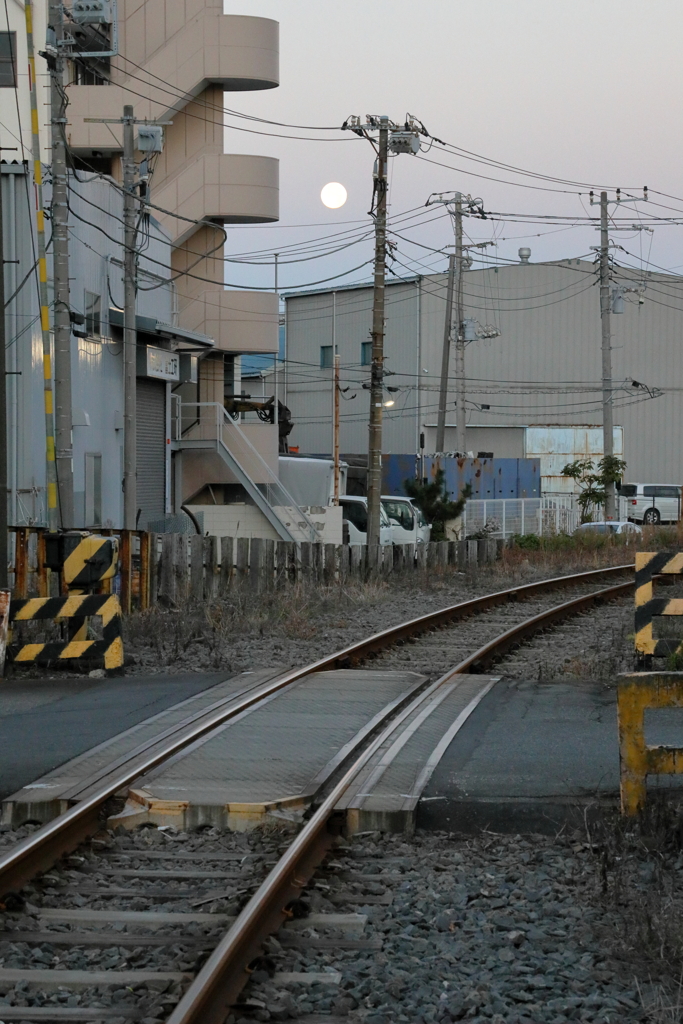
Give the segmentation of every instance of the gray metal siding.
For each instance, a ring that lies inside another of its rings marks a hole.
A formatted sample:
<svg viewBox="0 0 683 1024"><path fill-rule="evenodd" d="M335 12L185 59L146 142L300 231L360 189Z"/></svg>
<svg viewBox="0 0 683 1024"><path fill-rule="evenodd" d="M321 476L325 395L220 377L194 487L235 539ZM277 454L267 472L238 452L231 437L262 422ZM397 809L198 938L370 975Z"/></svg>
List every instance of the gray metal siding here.
<svg viewBox="0 0 683 1024"><path fill-rule="evenodd" d="M137 452L137 506L142 510L139 522L139 529L145 529L148 521L163 518L165 513L165 403L166 387L163 382L138 378L137 383L137 428L136 432Z"/></svg>
<svg viewBox="0 0 683 1024"><path fill-rule="evenodd" d="M471 426L601 425L601 343L599 294L594 263L580 259L554 263L504 266L466 272L463 283L465 315L500 329L500 337L468 343L466 351L468 422ZM626 296L625 313L611 317L615 425L623 426L628 479L683 483L683 402L683 277L616 267L615 281L628 284L646 282L642 304L634 293ZM387 284L387 368L397 373L386 382L400 387L394 410L384 419L384 452L415 452L420 431L436 422L446 295L446 274L424 276L420 283ZM291 441L305 451L327 451L331 429L331 384L308 363L318 359L320 339L330 337L332 293L293 296L287 299L288 403L296 426ZM369 331L373 289L366 287L337 293L337 339L342 359L342 380L358 393L354 402L341 402L341 450L348 453L367 450L368 392L361 389L360 367L349 365L350 356ZM632 380L663 391L661 397L649 398L645 391L631 388ZM450 388L447 425L455 427L455 392ZM347 304L355 310L354 317L341 315ZM451 361L450 382L454 384L454 367ZM414 319L420 306L419 330Z"/></svg>

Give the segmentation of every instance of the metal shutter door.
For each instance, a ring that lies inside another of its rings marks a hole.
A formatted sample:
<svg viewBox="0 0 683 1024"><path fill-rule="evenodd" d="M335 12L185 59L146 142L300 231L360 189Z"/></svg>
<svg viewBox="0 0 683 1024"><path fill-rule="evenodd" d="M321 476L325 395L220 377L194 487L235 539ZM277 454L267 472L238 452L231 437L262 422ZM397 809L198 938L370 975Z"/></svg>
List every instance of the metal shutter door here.
<svg viewBox="0 0 683 1024"><path fill-rule="evenodd" d="M142 510L139 521L139 529L145 529L148 521L163 518L165 514L165 401L166 387L164 383L138 377L137 384L137 411L136 438L137 460L137 507Z"/></svg>

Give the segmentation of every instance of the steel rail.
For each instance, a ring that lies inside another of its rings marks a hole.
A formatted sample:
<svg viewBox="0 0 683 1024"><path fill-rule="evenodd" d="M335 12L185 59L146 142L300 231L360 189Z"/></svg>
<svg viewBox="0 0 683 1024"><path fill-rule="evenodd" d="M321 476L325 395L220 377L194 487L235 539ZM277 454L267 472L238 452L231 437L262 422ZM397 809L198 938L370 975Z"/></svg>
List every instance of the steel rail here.
<svg viewBox="0 0 683 1024"><path fill-rule="evenodd" d="M264 939L280 928L289 916L287 906L294 899L298 898L340 833L344 816L335 810L341 798L370 759L390 737L395 728L412 713L424 699L424 691L395 719L391 721L355 761L325 799L250 900L206 962L168 1019L167 1024L222 1024L248 979L250 962L259 955ZM622 595L633 589L634 582L630 581L570 600L534 616L504 632L465 659L429 687L432 692L456 675L479 670L509 649L547 626Z"/></svg>
<svg viewBox="0 0 683 1024"><path fill-rule="evenodd" d="M101 827L100 816L102 807L121 790L195 741L254 705L313 673L353 665L399 641L517 599L523 599L545 591L588 583L601 577L632 571L634 565L628 564L548 579L507 589L459 603L390 628L302 668L291 670L249 692L231 706L207 715L184 732L168 737L168 742L160 748L151 739L147 755L123 766L117 775L109 778L82 800L0 855L0 895L19 888L37 874L49 869L62 855L75 849L83 840Z"/></svg>

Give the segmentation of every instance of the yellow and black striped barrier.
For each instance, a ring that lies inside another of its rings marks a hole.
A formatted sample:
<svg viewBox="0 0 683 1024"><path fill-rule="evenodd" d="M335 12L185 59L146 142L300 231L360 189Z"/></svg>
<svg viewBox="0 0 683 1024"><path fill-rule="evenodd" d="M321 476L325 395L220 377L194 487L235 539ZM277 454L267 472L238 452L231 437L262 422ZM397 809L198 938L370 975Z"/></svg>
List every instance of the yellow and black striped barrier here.
<svg viewBox="0 0 683 1024"><path fill-rule="evenodd" d="M68 531L59 533L45 535L45 564L48 568L61 572L63 584L70 590L90 589L115 576L118 562L119 546L118 538L91 534L86 531Z"/></svg>
<svg viewBox="0 0 683 1024"><path fill-rule="evenodd" d="M620 768L621 811L624 815L633 816L643 809L646 801L648 775L683 774L683 748L660 745L650 746L646 744L644 723L645 711L652 708L671 708L683 706L683 673L677 672L662 673L654 672L644 672L618 677L617 698Z"/></svg>
<svg viewBox="0 0 683 1024"><path fill-rule="evenodd" d="M683 598L654 598L653 593L653 578L658 575L683 575L683 552L659 551L661 552L638 552L635 556L635 651L638 656L664 657L677 653L683 653L683 640L655 638L653 632L653 618L657 616L683 616Z"/></svg>
<svg viewBox="0 0 683 1024"><path fill-rule="evenodd" d="M12 645L8 648L8 660L20 663L32 663L43 666L53 666L68 660L92 667L103 667L109 670L123 667L123 645L121 631L121 608L117 595L97 595L79 594L57 598L35 598L12 600L10 607L10 624L29 621L79 619L94 616L101 616L103 637L96 640L73 639L66 642L53 642Z"/></svg>

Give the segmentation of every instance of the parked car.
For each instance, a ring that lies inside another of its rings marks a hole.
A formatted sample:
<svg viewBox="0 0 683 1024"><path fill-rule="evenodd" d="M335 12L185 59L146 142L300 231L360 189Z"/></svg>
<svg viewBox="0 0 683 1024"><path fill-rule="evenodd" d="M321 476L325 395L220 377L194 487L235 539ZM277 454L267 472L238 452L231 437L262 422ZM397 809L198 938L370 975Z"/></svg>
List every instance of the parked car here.
<svg viewBox="0 0 683 1024"><path fill-rule="evenodd" d="M426 520L421 510L414 504L410 498L403 496L388 496L382 495L381 500L382 506L391 523L393 544L416 544L429 542L431 531L431 526Z"/></svg>
<svg viewBox="0 0 683 1024"><path fill-rule="evenodd" d="M678 522L681 517L681 487L677 485L628 483L620 485L619 496L626 499L628 508L628 519L633 521L648 524L657 524L661 522Z"/></svg>
<svg viewBox="0 0 683 1024"><path fill-rule="evenodd" d="M628 521L603 521L580 524L573 533L611 534L636 536L637 535L642 535L642 529L637 525Z"/></svg>
<svg viewBox="0 0 683 1024"><path fill-rule="evenodd" d="M348 531L348 544L367 544L367 497L345 495L339 498L344 523ZM392 527L384 510L380 505L380 545L385 546L391 546L393 542L392 535Z"/></svg>

